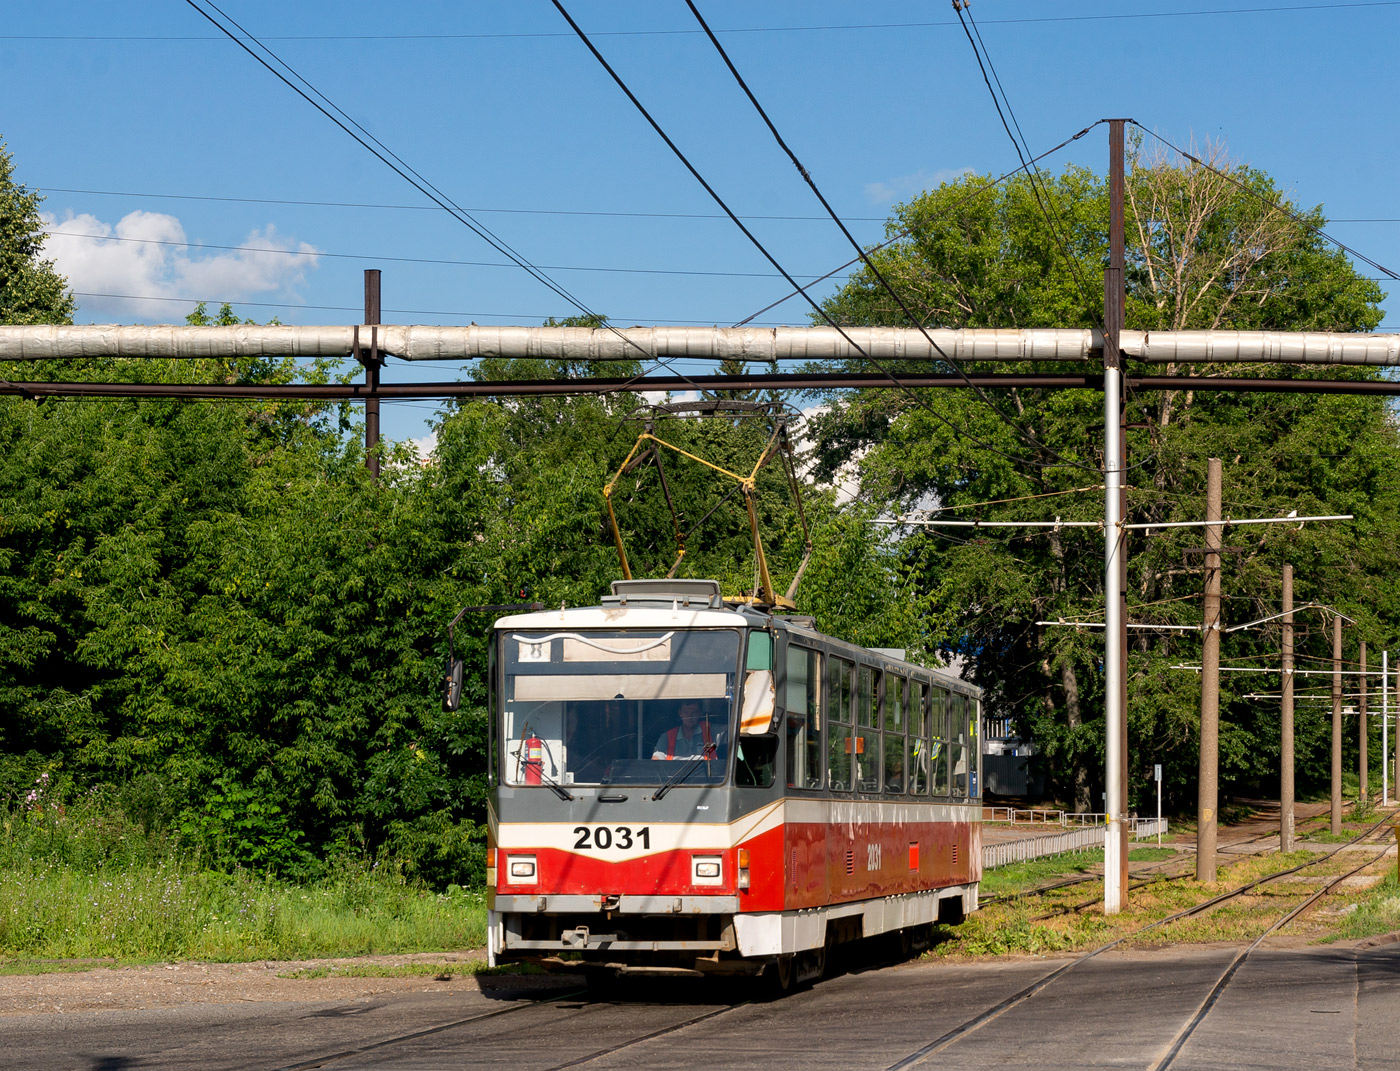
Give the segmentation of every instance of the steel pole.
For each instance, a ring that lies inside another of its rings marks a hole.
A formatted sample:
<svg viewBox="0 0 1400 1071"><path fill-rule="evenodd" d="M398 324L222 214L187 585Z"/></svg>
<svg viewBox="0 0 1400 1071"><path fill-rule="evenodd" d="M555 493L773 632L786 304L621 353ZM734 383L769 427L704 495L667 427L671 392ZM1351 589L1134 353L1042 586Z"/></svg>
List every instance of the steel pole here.
<svg viewBox="0 0 1400 1071"><path fill-rule="evenodd" d="M1389 806L1389 762L1388 745L1389 713L1388 694L1389 690L1388 679L1388 651L1383 651L1381 676L1382 680L1382 744L1381 753L1382 775L1382 806Z"/></svg>
<svg viewBox="0 0 1400 1071"><path fill-rule="evenodd" d="M1295 816L1294 693L1293 570L1292 564L1285 564L1283 568L1282 591L1282 685L1281 718L1280 795L1280 844L1282 852L1291 852L1294 847Z"/></svg>
<svg viewBox="0 0 1400 1071"><path fill-rule="evenodd" d="M1218 811L1218 751L1219 669L1221 629L1221 548L1223 539L1222 512L1222 463L1220 458L1209 458L1208 465L1206 520L1212 522L1206 528L1205 583L1203 615L1203 648L1198 780L1198 821L1196 875L1198 882L1216 881L1216 854Z"/></svg>
<svg viewBox="0 0 1400 1071"><path fill-rule="evenodd" d="M366 465L373 479L378 480L380 473L379 443L380 439L380 399L378 395L381 359L376 339L372 337L370 341L371 351L365 362L365 384L368 393L365 402L365 435ZM380 324L381 314L381 297L380 293L381 273L379 269L365 269L364 274L364 323L371 326L372 336L374 327Z"/></svg>
<svg viewBox="0 0 1400 1071"><path fill-rule="evenodd" d="M1123 372L1120 344L1124 312L1123 280L1124 120L1109 121L1110 212L1110 258L1105 273L1104 390L1105 493L1105 729L1106 733L1104 903L1105 914L1116 914L1125 906L1127 865L1125 811L1126 787L1125 677L1126 633L1123 599L1123 460L1122 415Z"/></svg>

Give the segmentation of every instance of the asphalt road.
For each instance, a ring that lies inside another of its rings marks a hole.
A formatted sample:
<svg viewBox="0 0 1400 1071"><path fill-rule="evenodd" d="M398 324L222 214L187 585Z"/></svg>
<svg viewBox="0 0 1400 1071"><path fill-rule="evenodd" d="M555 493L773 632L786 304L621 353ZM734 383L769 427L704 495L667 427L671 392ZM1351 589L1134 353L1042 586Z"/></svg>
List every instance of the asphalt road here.
<svg viewBox="0 0 1400 1071"><path fill-rule="evenodd" d="M571 986L461 994L410 993L338 1003L240 1003L153 1010L0 1017L0 1066L31 1071L221 1071L225 1069L494 1069L533 1071L579 1066L591 1069L839 1069L1035 1067L1044 1069L1155 1068L1194 1018L1238 950L1213 948L1102 955L1059 976L1043 990L965 1033L957 1030L1068 962L1062 958L954 966L926 961L841 975L782 1000L763 1002L735 983L648 983L614 1001L595 1002ZM1371 948L1260 949L1248 958L1175 1054L1171 1071L1392 1068L1400 1067L1400 943Z"/></svg>

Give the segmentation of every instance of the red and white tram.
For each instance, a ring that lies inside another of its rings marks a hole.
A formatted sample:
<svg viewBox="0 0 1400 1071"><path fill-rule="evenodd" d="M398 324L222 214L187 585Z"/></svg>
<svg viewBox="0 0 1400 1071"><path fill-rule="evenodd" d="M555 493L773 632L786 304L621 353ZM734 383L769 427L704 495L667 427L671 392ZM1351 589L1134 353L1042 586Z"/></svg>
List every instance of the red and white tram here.
<svg viewBox="0 0 1400 1071"><path fill-rule="evenodd" d="M954 677L822 635L807 618L725 606L713 581L617 581L602 606L508 615L494 625L490 671L491 751L488 860L489 955L492 964L574 954L587 967L753 973L773 963L781 986L822 974L828 947L840 942L899 930L916 944L935 920L956 920L977 906L980 861L979 690Z"/></svg>

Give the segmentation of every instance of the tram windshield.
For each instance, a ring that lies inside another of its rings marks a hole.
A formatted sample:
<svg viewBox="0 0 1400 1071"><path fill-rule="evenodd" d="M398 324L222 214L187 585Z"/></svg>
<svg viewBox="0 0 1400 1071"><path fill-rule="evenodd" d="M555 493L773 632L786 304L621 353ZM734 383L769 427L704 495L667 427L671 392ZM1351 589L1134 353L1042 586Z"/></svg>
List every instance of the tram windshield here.
<svg viewBox="0 0 1400 1071"><path fill-rule="evenodd" d="M505 630L498 635L503 676L500 698L500 729L503 782L510 785L667 784L687 768L682 784L716 784L724 779L731 738L741 633L733 629L544 631Z"/></svg>

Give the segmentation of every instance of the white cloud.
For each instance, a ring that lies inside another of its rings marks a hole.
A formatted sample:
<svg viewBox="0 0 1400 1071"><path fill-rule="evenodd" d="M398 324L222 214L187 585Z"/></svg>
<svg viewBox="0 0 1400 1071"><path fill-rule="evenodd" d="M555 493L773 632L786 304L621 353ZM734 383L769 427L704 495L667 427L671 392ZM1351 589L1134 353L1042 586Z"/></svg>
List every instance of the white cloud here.
<svg viewBox="0 0 1400 1071"><path fill-rule="evenodd" d="M864 191L872 204L889 206L947 182L956 180L974 172L970 167L948 169L939 169L931 172L921 169L914 173L867 184Z"/></svg>
<svg viewBox="0 0 1400 1071"><path fill-rule="evenodd" d="M41 217L49 234L43 249L76 294L82 318L113 317L123 321L182 322L197 299L234 303L270 296L292 298L319 261L315 247L282 237L273 225L254 231L235 249L202 251L198 246L187 246L186 232L178 217L136 210L112 225L90 214L66 214L62 220L47 213Z"/></svg>
<svg viewBox="0 0 1400 1071"><path fill-rule="evenodd" d="M425 462L432 458L437 444L437 430L432 430L427 435L417 438L411 438L404 441L412 446L421 460Z"/></svg>

